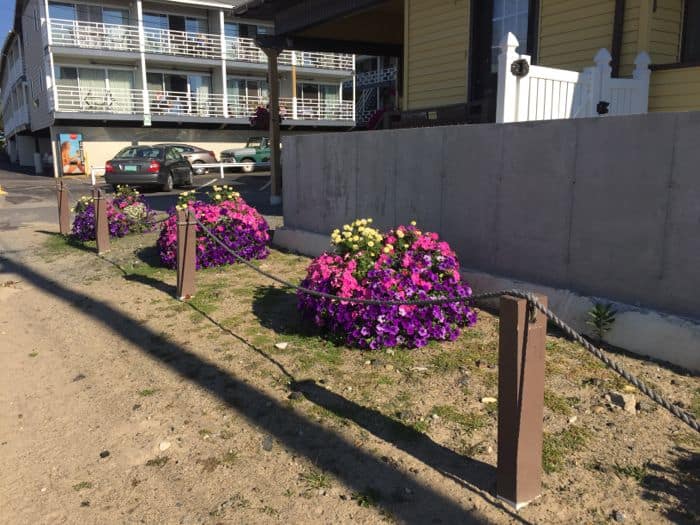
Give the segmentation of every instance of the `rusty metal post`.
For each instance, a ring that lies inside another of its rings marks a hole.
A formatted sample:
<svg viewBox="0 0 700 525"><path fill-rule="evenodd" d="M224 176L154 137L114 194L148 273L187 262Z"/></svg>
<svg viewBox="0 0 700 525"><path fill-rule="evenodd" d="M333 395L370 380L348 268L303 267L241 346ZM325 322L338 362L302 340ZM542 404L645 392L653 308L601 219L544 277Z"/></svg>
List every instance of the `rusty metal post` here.
<svg viewBox="0 0 700 525"><path fill-rule="evenodd" d="M544 390L544 363L547 321L545 315L534 309L529 312L527 300L504 295L500 300L499 352L498 423L497 496L517 509L522 508L541 494ZM547 307L547 296L537 295L538 300Z"/></svg>
<svg viewBox="0 0 700 525"><path fill-rule="evenodd" d="M101 190L97 189L93 189L93 193L95 212L95 223L96 235L97 253L101 254L109 251L109 229L105 198Z"/></svg>
<svg viewBox="0 0 700 525"><path fill-rule="evenodd" d="M59 230L61 235L68 235L70 232L70 208L69 204L68 191L64 184L63 180L60 179L56 181L58 205L59 225Z"/></svg>
<svg viewBox="0 0 700 525"><path fill-rule="evenodd" d="M178 210L177 235L177 289L176 294L178 299L182 300L186 300L194 296L195 292L196 250L196 224L192 215L192 211L189 209L185 210Z"/></svg>

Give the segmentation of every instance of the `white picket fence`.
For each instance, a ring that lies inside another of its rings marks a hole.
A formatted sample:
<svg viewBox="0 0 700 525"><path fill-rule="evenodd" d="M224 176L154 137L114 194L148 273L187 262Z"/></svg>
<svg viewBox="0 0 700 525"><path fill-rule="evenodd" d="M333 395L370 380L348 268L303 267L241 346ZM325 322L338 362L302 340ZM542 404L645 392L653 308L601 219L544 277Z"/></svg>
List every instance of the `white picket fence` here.
<svg viewBox="0 0 700 525"><path fill-rule="evenodd" d="M635 60L635 68L632 78L612 78L610 62L612 58L607 49L600 49L594 58L595 66L587 68L582 72L532 65L530 56L518 54L516 50L519 44L515 35L509 32L502 42L498 68L498 85L496 121L500 123L542 120L592 117L598 116L599 102L607 103L608 115L625 115L647 113L650 72L649 67L651 60L646 52L640 53ZM528 73L517 77L511 70L513 63L520 60L523 69Z"/></svg>

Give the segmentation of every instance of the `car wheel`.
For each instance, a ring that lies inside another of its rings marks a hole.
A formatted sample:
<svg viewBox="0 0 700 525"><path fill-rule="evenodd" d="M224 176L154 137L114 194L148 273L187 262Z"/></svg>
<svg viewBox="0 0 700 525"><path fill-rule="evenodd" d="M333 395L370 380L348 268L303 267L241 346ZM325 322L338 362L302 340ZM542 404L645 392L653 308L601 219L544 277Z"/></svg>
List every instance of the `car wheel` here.
<svg viewBox="0 0 700 525"><path fill-rule="evenodd" d="M255 163L253 159L246 158L248 159L242 159L241 163L244 165L241 168L242 172L247 173L251 173L254 171L255 167Z"/></svg>
<svg viewBox="0 0 700 525"><path fill-rule="evenodd" d="M197 175L201 175L206 173L209 171L205 168L199 168L195 166L198 164L203 164L204 162L200 160L198 160L193 162L193 166Z"/></svg>
<svg viewBox="0 0 700 525"><path fill-rule="evenodd" d="M166 181L162 186L162 191L167 192L169 192L173 190L174 186L174 180L172 174L173 173L168 173Z"/></svg>

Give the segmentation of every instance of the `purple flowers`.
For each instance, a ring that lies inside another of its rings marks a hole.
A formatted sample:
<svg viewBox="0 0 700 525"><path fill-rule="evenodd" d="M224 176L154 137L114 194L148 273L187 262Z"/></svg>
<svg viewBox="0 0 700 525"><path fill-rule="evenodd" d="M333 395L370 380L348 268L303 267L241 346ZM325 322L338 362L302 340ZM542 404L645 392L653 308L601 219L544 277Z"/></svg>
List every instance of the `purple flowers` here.
<svg viewBox="0 0 700 525"><path fill-rule="evenodd" d="M346 226L342 235L338 229L333 236L334 244L358 246L357 250L341 248L342 254L324 254L312 261L302 286L318 291L348 297L382 300L416 300L446 297L469 297L472 291L467 284L460 281L459 266L456 256L447 243L441 242L435 233L423 233L414 226L401 226L382 235L379 250L375 249L376 230L360 225L357 220L352 226ZM405 305L395 306L364 305L321 298L298 292L298 307L304 316L319 326L345 338L347 344L362 348L377 349L385 347L403 346L411 348L424 346L431 340L453 340L460 334L460 328L476 324L476 312L465 302L452 302L438 305L422 306ZM361 248L363 235L370 240L371 254ZM374 264L367 264L368 257Z"/></svg>
<svg viewBox="0 0 700 525"><path fill-rule="evenodd" d="M240 197L229 200L224 200L214 205L200 201L189 202L189 207L194 210L195 216L230 249L247 260L256 259L264 259L269 253L268 246L269 242L268 225L263 217ZM210 237L197 224L196 257L196 265L197 269L236 263L236 258ZM175 209L170 209L168 218L163 224L157 244L161 260L166 267L175 268L176 264L177 216Z"/></svg>

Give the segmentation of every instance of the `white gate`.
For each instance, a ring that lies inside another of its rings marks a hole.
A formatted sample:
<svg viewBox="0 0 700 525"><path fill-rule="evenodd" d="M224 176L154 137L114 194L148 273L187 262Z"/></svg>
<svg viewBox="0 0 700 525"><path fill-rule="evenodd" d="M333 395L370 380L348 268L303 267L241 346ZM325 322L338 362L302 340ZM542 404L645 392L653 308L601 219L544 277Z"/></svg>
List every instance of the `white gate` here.
<svg viewBox="0 0 700 525"><path fill-rule="evenodd" d="M607 115L622 115L647 113L650 70L650 57L644 51L636 57L633 78L612 78L610 62L612 57L606 49L601 49L594 58L595 66L587 68L582 72L532 65L530 56L517 54L516 49L519 44L515 35L509 32L501 44L498 69L498 85L496 121L500 123L539 120L594 117L600 114L599 110L607 109Z"/></svg>

